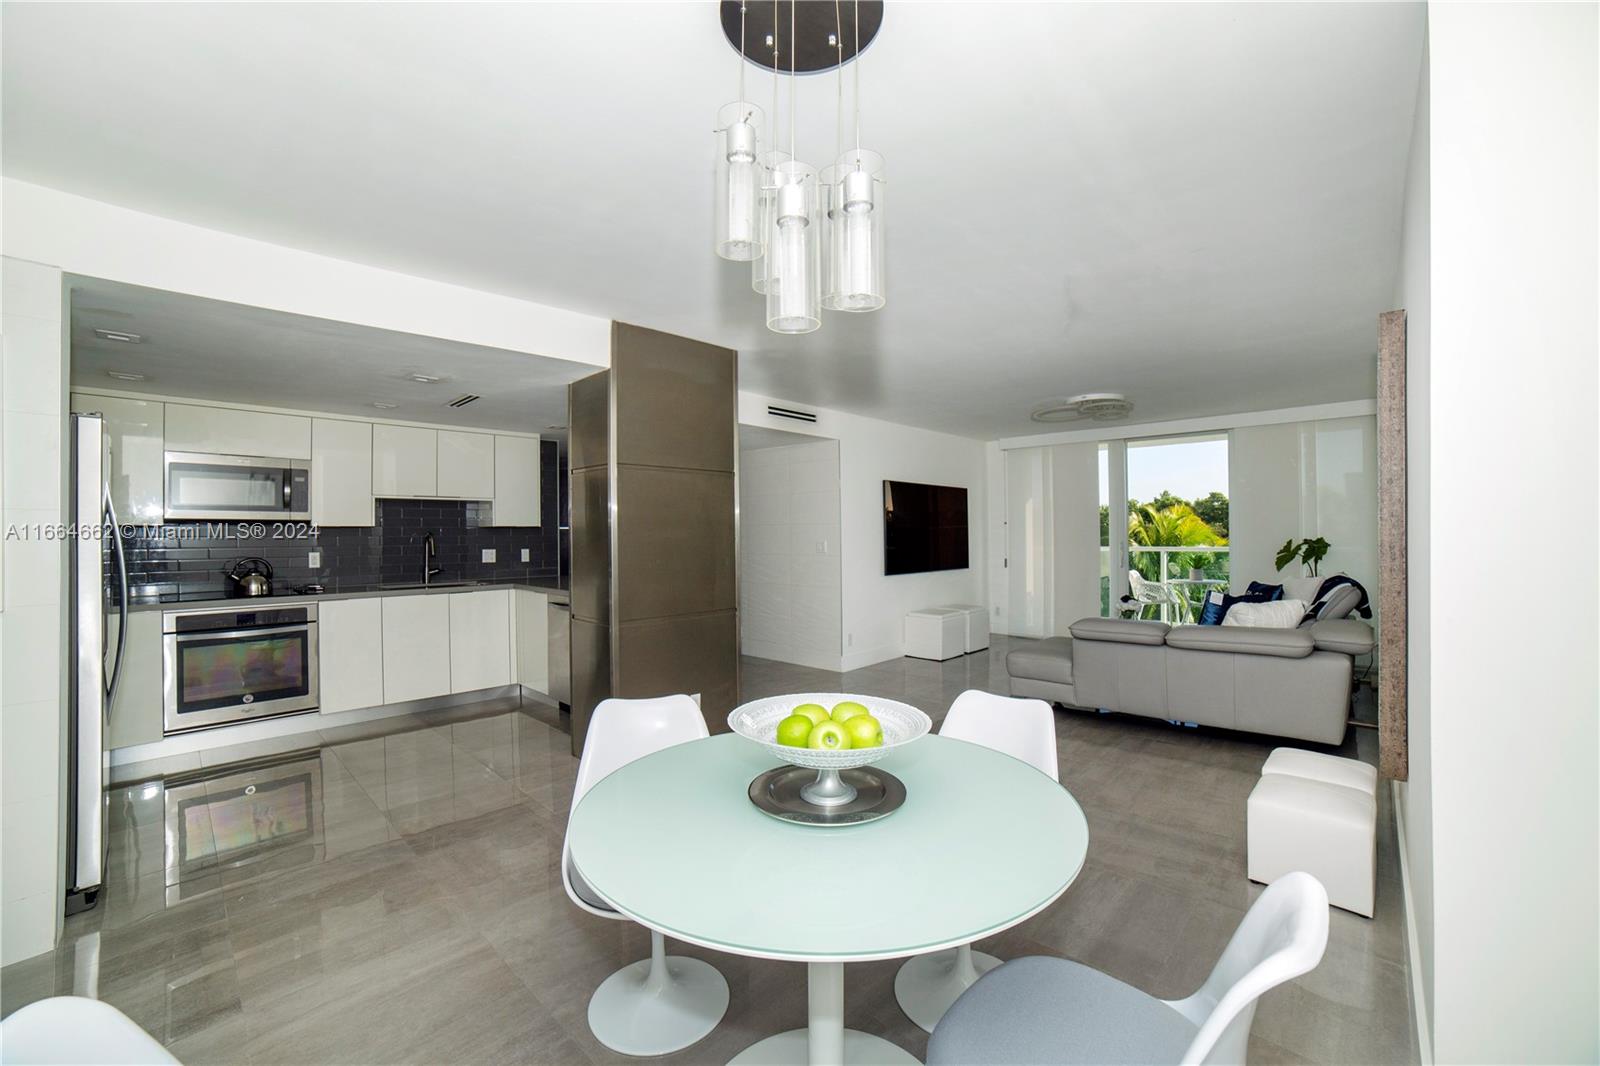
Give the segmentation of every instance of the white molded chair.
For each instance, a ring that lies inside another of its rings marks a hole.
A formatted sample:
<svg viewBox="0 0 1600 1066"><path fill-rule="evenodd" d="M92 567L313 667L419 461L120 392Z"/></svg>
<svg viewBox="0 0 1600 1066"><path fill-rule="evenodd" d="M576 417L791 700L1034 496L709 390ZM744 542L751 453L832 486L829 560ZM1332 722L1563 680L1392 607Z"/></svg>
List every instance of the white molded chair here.
<svg viewBox="0 0 1600 1066"><path fill-rule="evenodd" d="M1134 618L1141 618L1144 606L1156 606L1160 608L1161 620L1167 620L1168 608L1181 608L1181 602L1174 589L1164 584L1148 581L1136 570L1130 569L1128 573L1131 597L1135 605Z"/></svg>
<svg viewBox="0 0 1600 1066"><path fill-rule="evenodd" d="M956 698L940 728L941 735L989 747L1027 763L1059 782L1055 716L1049 704L1042 700L1005 697L971 689ZM975 950L969 944L912 958L903 964L895 978L896 999L909 1018L924 1030L931 1032L949 1006L983 974L1001 964L998 958Z"/></svg>
<svg viewBox="0 0 1600 1066"><path fill-rule="evenodd" d="M664 934L651 930L651 958L628 965L603 981L590 1000L587 1019L596 1039L613 1051L632 1056L660 1056L687 1047L710 1033L724 1015L729 1001L728 983L716 968L697 958L666 955ZM573 795L573 809L595 783L629 762L677 744L709 736L700 707L686 694L649 699L608 699L601 702L591 717ZM572 862L569 843L564 840L561 869L564 887L575 904L594 915L627 921L589 886Z"/></svg>
<svg viewBox="0 0 1600 1066"><path fill-rule="evenodd" d="M1191 997L1166 1002L1082 964L1040 955L1013 960L983 977L949 1009L929 1040L927 1066L972 1066L995 1062L1078 1064L1114 1062L1167 1063L1194 1066L1244 1063L1256 1004L1265 991L1313 970L1323 957L1328 935L1328 899L1322 884L1309 874L1294 871L1268 887L1249 910L1204 984Z"/></svg>
<svg viewBox="0 0 1600 1066"><path fill-rule="evenodd" d="M57 996L35 1002L14 1012L0 1024L0 1063L27 1063L31 1066L119 1066L126 1063L153 1066L178 1063L177 1059L123 1013L105 1002L78 996Z"/></svg>

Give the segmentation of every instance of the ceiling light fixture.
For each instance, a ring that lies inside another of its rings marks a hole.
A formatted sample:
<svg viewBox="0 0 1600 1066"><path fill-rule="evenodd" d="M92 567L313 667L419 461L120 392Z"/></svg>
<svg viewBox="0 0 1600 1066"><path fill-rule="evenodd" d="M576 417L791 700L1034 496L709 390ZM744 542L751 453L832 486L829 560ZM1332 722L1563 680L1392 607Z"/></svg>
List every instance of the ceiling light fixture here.
<svg viewBox="0 0 1600 1066"><path fill-rule="evenodd" d="M146 375L140 373L114 370L108 370L107 375L112 378L123 381L141 381L146 380Z"/></svg>
<svg viewBox="0 0 1600 1066"><path fill-rule="evenodd" d="M882 24L882 0L853 0L852 34L845 34L841 0L835 0L831 14L822 4L772 3L766 40L772 59L757 58L746 50L751 21L761 23L768 12L752 0L722 0L721 17L724 33L740 54L739 100L718 111L715 181L715 251L724 258L752 260L752 288L767 298L767 327L777 333L802 334L821 327L821 310L872 311L885 305L884 271L883 157L861 147L860 69L854 73L853 124L856 148L843 152L843 65L857 59ZM797 158L798 74L837 69L835 164L822 173ZM745 99L744 63L770 67L774 77L770 147L761 145L761 110ZM778 89L784 64L788 69L788 149L778 148Z"/></svg>
<svg viewBox="0 0 1600 1066"><path fill-rule="evenodd" d="M1034 409L1030 414L1031 421L1043 423L1060 423L1084 420L1097 421L1113 421L1125 418L1132 412L1133 404L1123 394L1110 392L1082 394L1046 404Z"/></svg>
<svg viewBox="0 0 1600 1066"><path fill-rule="evenodd" d="M411 373L405 376L411 381L422 384L436 384L443 380L442 377L418 373Z"/></svg>
<svg viewBox="0 0 1600 1066"><path fill-rule="evenodd" d="M390 410L394 409L399 405L389 402L375 401L371 404L375 408L385 410Z"/></svg>
<svg viewBox="0 0 1600 1066"><path fill-rule="evenodd" d="M115 342L136 344L143 343L144 337L136 333L120 330L105 328L96 328L92 330L96 337Z"/></svg>

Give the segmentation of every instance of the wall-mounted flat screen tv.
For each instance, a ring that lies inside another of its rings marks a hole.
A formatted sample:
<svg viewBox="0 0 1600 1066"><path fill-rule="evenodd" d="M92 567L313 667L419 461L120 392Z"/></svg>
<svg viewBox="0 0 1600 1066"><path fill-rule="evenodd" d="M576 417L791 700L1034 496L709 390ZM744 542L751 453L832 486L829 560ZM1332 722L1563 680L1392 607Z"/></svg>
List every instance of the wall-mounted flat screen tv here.
<svg viewBox="0 0 1600 1066"><path fill-rule="evenodd" d="M965 488L885 480L883 484L884 504L885 575L892 575L968 568L968 537L967 492Z"/></svg>

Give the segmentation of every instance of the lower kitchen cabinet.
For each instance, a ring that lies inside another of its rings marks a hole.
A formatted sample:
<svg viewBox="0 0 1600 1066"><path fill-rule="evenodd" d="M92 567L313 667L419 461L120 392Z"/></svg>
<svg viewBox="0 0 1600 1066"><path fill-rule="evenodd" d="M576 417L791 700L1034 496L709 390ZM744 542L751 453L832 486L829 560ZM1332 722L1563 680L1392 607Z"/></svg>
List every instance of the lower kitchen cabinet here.
<svg viewBox="0 0 1600 1066"><path fill-rule="evenodd" d="M452 644L450 595L412 595L381 598L383 702L391 704L449 694L452 690L451 679Z"/></svg>
<svg viewBox="0 0 1600 1066"><path fill-rule="evenodd" d="M450 656L450 691L460 693L509 685L512 680L510 631L511 623L511 589L498 589L485 591L454 593L439 598L449 600Z"/></svg>
<svg viewBox="0 0 1600 1066"><path fill-rule="evenodd" d="M106 748L111 749L158 742L163 739L163 672L162 613L158 611L135 611L129 613L127 641L114 701L108 717ZM118 619L114 613L108 620L110 642L115 642Z"/></svg>
<svg viewBox="0 0 1600 1066"><path fill-rule="evenodd" d="M548 597L541 593L519 589L513 591L514 617L516 683L543 694L550 694L549 676Z"/></svg>
<svg viewBox="0 0 1600 1066"><path fill-rule="evenodd" d="M318 606L320 693L320 706L323 714L381 705L386 701L384 681L383 600L379 598L322 601Z"/></svg>

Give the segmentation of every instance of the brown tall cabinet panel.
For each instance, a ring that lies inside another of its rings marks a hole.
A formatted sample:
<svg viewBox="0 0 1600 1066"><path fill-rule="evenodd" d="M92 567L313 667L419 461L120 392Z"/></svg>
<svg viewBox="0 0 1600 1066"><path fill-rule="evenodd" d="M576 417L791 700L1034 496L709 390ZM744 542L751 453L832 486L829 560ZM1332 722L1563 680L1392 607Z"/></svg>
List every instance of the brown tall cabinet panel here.
<svg viewBox="0 0 1600 1066"><path fill-rule="evenodd" d="M574 754L580 753L591 712L607 696L634 698L683 693L698 694L710 729L725 730L725 716L738 702L738 610L736 526L737 382L735 351L621 323L612 324L611 369L574 383L569 391L572 501L572 729Z"/></svg>

